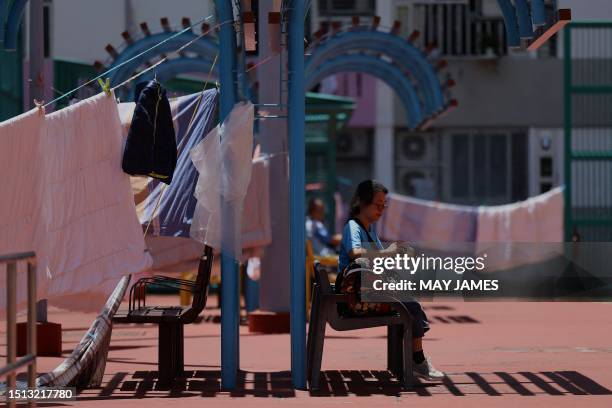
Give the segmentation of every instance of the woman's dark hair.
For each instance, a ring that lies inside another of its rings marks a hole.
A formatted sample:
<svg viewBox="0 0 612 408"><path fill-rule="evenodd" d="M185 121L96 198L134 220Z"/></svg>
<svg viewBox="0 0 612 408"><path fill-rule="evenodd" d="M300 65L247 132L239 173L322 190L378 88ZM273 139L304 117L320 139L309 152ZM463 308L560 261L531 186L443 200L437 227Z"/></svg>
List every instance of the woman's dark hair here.
<svg viewBox="0 0 612 408"><path fill-rule="evenodd" d="M351 200L350 205L349 220L356 217L359 213L362 206L368 205L372 203L376 193L381 192L387 195L388 189L384 185L374 180L364 180L357 187L357 189Z"/></svg>

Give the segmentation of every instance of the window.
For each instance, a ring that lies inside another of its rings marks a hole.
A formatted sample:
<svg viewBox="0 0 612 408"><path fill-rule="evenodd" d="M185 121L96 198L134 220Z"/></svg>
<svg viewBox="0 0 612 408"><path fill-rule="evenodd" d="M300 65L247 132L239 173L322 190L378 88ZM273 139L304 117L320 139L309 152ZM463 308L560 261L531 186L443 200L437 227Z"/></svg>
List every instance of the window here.
<svg viewBox="0 0 612 408"><path fill-rule="evenodd" d="M51 16L52 0L44 0L43 5L43 19L44 51L44 58L49 58L51 54Z"/></svg>
<svg viewBox="0 0 612 408"><path fill-rule="evenodd" d="M444 200L449 202L472 205L487 205L502 204L526 198L527 177L525 170L526 151L525 147L526 137L524 132L494 131L455 132L445 135L444 142Z"/></svg>

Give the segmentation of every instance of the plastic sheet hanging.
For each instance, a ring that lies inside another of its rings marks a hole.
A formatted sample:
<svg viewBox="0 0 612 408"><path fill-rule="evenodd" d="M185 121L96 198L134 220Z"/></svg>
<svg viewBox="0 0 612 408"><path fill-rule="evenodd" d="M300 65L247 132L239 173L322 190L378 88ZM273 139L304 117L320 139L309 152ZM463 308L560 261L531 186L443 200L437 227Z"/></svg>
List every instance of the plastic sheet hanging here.
<svg viewBox="0 0 612 408"><path fill-rule="evenodd" d="M199 174L198 181L194 192L197 202L189 235L194 239L218 250L222 248L225 254L239 260L242 253L241 230L244 201L251 178L252 165L254 109L252 103L237 103L224 122L211 131L204 140L190 151L191 158ZM225 214L232 217L233 222L221 222L223 207L226 211Z"/></svg>

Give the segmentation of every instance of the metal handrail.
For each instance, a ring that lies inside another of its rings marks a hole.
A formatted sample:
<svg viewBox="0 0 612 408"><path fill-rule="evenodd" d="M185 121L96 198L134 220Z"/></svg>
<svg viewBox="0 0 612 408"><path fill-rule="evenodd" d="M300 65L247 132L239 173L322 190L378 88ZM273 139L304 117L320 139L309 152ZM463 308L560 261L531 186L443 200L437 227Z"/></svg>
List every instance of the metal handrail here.
<svg viewBox="0 0 612 408"><path fill-rule="evenodd" d="M36 269L36 256L34 252L25 252L4 255L0 255L0 264L6 264L6 287L7 341L7 366L0 368L0 377L7 376L7 391L16 386L16 373L21 367L28 366L28 387L34 388L36 381ZM27 355L16 361L17 332L17 305L16 301L17 283L17 261L27 261L28 308L27 329ZM16 406L16 402L7 400L7 406L11 408ZM28 404L31 408L36 406L35 400L30 400Z"/></svg>
<svg viewBox="0 0 612 408"><path fill-rule="evenodd" d="M0 255L0 264L7 263L15 262L17 261L34 260L34 262L36 257L35 252L29 252L17 253L5 255Z"/></svg>
<svg viewBox="0 0 612 408"><path fill-rule="evenodd" d="M31 354L28 354L15 362L4 367L0 369L0 378L6 376L22 367L26 366L32 363L32 361L37 357Z"/></svg>

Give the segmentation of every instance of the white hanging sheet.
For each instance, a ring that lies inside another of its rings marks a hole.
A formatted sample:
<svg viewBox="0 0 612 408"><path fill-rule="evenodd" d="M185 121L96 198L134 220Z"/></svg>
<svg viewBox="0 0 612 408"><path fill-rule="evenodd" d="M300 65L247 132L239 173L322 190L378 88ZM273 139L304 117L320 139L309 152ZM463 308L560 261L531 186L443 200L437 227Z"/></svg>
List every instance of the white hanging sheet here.
<svg viewBox="0 0 612 408"><path fill-rule="evenodd" d="M121 160L123 149L121 126L115 99L103 93L46 116L34 110L0 124L0 169L9 181L0 185L0 253L5 254L14 252L34 250L37 256L37 298L49 298L50 304L75 310L87 311L100 310L122 276L148 269L153 261L146 251L142 230L137 218L129 176L121 170ZM18 303L23 304L26 298L25 273L18 273ZM5 291L0 289L0 309L5 307ZM5 287L4 274L0 274L0 286Z"/></svg>
<svg viewBox="0 0 612 408"><path fill-rule="evenodd" d="M190 155L199 175L194 195L198 199L190 232L191 237L218 250L222 248L227 255L240 259L242 254L241 231L244 201L251 178L252 166L254 108L252 104L241 102L235 106L223 123L211 131L204 140L191 150ZM221 224L222 208L226 208L233 221Z"/></svg>

